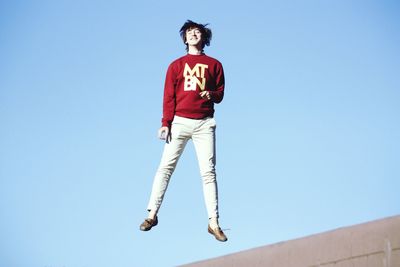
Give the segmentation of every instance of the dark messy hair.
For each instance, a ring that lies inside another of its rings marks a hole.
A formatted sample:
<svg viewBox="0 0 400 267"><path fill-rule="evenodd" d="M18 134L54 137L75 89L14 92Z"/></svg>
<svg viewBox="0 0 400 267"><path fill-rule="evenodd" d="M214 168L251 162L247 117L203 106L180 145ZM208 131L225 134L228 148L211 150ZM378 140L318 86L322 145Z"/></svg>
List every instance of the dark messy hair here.
<svg viewBox="0 0 400 267"><path fill-rule="evenodd" d="M210 28L207 28L208 24L201 24L194 22L190 20L187 20L181 28L180 31L180 35L183 41L186 45L186 49L188 52L188 44L186 44L186 31L195 28L199 29L202 35L202 48L203 50L206 45L209 46L212 38L212 32Z"/></svg>

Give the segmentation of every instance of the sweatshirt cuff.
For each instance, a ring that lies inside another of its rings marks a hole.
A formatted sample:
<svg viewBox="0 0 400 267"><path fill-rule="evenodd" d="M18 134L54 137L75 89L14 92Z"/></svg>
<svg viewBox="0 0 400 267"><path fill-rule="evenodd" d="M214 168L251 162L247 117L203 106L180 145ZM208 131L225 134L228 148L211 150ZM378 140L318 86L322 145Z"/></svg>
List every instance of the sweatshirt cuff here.
<svg viewBox="0 0 400 267"><path fill-rule="evenodd" d="M172 122L164 121L162 121L162 127L166 127L171 128L171 126Z"/></svg>
<svg viewBox="0 0 400 267"><path fill-rule="evenodd" d="M213 103L217 103L221 102L220 97L218 93L219 92L209 91L210 95L210 99Z"/></svg>

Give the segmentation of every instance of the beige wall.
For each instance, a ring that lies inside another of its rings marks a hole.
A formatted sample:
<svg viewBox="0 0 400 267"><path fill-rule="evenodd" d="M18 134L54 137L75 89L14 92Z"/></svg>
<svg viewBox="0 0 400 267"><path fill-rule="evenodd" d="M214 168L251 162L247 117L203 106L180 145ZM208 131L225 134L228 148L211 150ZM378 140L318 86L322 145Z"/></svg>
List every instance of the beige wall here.
<svg viewBox="0 0 400 267"><path fill-rule="evenodd" d="M327 232L298 239L252 249L216 258L189 264L182 266L191 267L222 267L226 266L245 267L359 267L400 267L400 216L396 216L358 225L342 228Z"/></svg>

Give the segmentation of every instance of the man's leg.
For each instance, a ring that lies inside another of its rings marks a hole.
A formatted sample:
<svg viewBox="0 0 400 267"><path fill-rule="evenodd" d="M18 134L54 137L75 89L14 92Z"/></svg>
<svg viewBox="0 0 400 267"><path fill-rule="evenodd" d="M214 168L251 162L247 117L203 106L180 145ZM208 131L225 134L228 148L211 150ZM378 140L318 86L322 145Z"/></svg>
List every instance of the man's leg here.
<svg viewBox="0 0 400 267"><path fill-rule="evenodd" d="M186 145L189 138L188 135L188 129L187 125L181 123L175 118L171 128L171 141L165 144L163 154L153 182L152 190L147 209L148 209L149 213L148 218L152 220L156 220L156 216L162 203L163 199L169 183L171 177L174 171L178 161Z"/></svg>
<svg viewBox="0 0 400 267"><path fill-rule="evenodd" d="M216 124L214 118L210 118L200 121L198 126L195 130L192 137L196 152L200 170L200 172L203 182L203 190L205 202L209 218L219 218L218 209L218 193L215 168L216 162L215 135Z"/></svg>
<svg viewBox="0 0 400 267"><path fill-rule="evenodd" d="M227 238L219 226L218 219L219 215L218 208L218 191L215 168L216 162L216 146L215 142L216 140L215 136L216 124L214 118L211 118L200 121L194 132L192 137L198 159L201 174L203 182L203 192L209 219L208 232L216 237L216 239L223 242L228 240Z"/></svg>

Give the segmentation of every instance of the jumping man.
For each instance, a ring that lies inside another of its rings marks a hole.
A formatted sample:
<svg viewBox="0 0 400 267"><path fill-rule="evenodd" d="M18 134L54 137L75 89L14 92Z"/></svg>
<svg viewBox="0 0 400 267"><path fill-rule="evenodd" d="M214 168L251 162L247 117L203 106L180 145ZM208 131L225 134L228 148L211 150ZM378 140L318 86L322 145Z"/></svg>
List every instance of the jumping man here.
<svg viewBox="0 0 400 267"><path fill-rule="evenodd" d="M208 232L220 241L227 241L227 238L219 226L218 197L218 191L215 166L216 162L216 151L215 140L216 122L214 118L214 104L222 101L224 94L224 73L222 64L217 60L204 54L204 47L210 45L212 33L206 24L199 24L189 20L180 28L180 34L186 47L187 54L175 60L169 65L166 76L164 90L162 127L158 131L159 138L166 141L160 164L156 173L148 206L148 216L140 226L140 230L147 231L158 224L157 214L160 208L172 174L183 151L189 139L193 142L196 152L203 184L203 192L208 215Z"/></svg>

